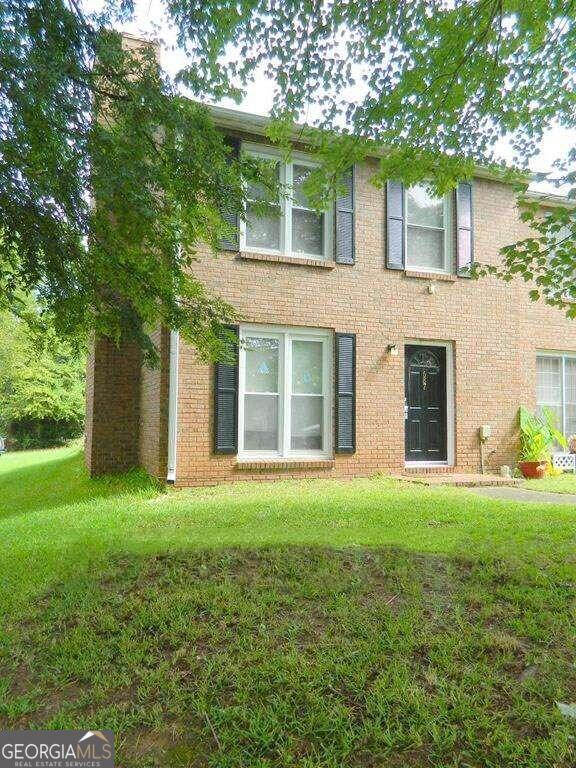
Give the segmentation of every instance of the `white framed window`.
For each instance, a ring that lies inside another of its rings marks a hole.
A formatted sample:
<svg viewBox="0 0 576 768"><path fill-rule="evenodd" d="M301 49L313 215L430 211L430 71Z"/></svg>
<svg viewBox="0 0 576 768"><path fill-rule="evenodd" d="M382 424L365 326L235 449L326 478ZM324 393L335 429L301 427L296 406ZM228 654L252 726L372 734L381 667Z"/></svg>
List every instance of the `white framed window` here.
<svg viewBox="0 0 576 768"><path fill-rule="evenodd" d="M570 240L572 236L572 231L570 225L563 225L553 237L553 240L556 247L552 244L549 247L547 262L549 267L553 261L558 251L563 251L566 247L567 243L565 241ZM552 296L562 301L573 302L576 297L568 288L565 281L560 281L564 284L553 286L554 290L550 292Z"/></svg>
<svg viewBox="0 0 576 768"><path fill-rule="evenodd" d="M405 189L405 238L406 270L446 273L453 273L453 243L454 231L452 194L448 193L442 197L433 196L424 183Z"/></svg>
<svg viewBox="0 0 576 768"><path fill-rule="evenodd" d="M303 188L304 182L316 164L303 154L294 152L290 162L285 162L275 149L244 143L241 150L256 157L276 164L278 181L281 192L278 202L272 201L270 214L255 210L255 202L267 199L263 185L249 184L247 193L246 221L241 223L240 234L240 248L244 251L291 257L302 257L328 261L333 259L333 213L331 209L319 214L311 208Z"/></svg>
<svg viewBox="0 0 576 768"><path fill-rule="evenodd" d="M539 353L537 357L537 405L538 411L547 406L555 414L557 427L567 436L576 433L576 353Z"/></svg>
<svg viewBox="0 0 576 768"><path fill-rule="evenodd" d="M243 325L240 329L238 442L240 459L251 460L262 458L328 458L332 450L332 360L333 340L330 331L307 329L292 329L280 327Z"/></svg>

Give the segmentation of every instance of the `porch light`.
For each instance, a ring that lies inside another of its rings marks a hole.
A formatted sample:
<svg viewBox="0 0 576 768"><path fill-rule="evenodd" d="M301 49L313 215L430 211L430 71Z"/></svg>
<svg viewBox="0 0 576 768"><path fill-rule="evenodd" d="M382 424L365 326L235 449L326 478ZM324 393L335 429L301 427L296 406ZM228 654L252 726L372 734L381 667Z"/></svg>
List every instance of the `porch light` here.
<svg viewBox="0 0 576 768"><path fill-rule="evenodd" d="M398 356L399 354L399 348L397 344L388 344L387 347L387 354L391 356Z"/></svg>

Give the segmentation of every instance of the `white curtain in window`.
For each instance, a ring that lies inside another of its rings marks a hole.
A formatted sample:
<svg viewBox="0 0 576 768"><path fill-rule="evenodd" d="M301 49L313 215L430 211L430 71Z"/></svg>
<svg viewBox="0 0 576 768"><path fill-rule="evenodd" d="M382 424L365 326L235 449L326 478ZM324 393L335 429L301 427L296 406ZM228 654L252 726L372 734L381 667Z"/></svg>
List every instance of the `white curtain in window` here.
<svg viewBox="0 0 576 768"><path fill-rule="evenodd" d="M292 227L292 249L294 253L322 256L324 251L323 234L324 227L323 214L319 215L309 207L309 202L303 188L303 184L313 169L305 165L293 164L293 170Z"/></svg>
<svg viewBox="0 0 576 768"><path fill-rule="evenodd" d="M412 267L418 267L425 270L427 269L440 270L444 269L444 234L443 230L437 230L415 227L408 225L407 246L407 264Z"/></svg>
<svg viewBox="0 0 576 768"><path fill-rule="evenodd" d="M447 268L447 254L448 250L446 240L447 198L432 196L425 185L417 185L408 189L406 193L407 219L407 248L406 261L408 267L426 270L442 271Z"/></svg>
<svg viewBox="0 0 576 768"><path fill-rule="evenodd" d="M240 451L249 455L274 454L281 456L328 452L330 447L330 402L331 370L329 348L330 334L324 331L304 332L281 330L271 332L241 332L240 361L240 409L239 413Z"/></svg>
<svg viewBox="0 0 576 768"><path fill-rule="evenodd" d="M565 428L566 436L576 434L576 359L572 358L565 358Z"/></svg>
<svg viewBox="0 0 576 768"><path fill-rule="evenodd" d="M570 423L576 428L576 421L571 417L576 416L574 408L576 404L576 381L575 376L576 372L575 361L568 358L564 369L564 361L562 356L538 356L537 361L537 406L539 413L545 407L553 412L556 418L556 427L565 432L570 433ZM574 405L568 406L569 398L573 398ZM565 376L565 380L563 388L563 376Z"/></svg>
<svg viewBox="0 0 576 768"><path fill-rule="evenodd" d="M409 223L416 224L423 226L442 228L444 227L444 199L433 196L424 185L418 185L407 190L408 216Z"/></svg>
<svg viewBox="0 0 576 768"><path fill-rule="evenodd" d="M278 449L279 425L279 344L278 339L250 337L245 340L245 383L244 406L244 447L248 450L274 451Z"/></svg>
<svg viewBox="0 0 576 768"><path fill-rule="evenodd" d="M291 410L291 449L296 450L321 450L323 441L323 417L324 403L322 394L323 390L323 343L315 341L293 340L292 345L292 387Z"/></svg>
<svg viewBox="0 0 576 768"><path fill-rule="evenodd" d="M248 199L246 217L246 246L259 249L279 250L281 246L281 210L278 200L272 199L270 190L262 184L253 183L248 186L247 195ZM279 183L280 167L278 161L270 161L275 168L276 177ZM262 205L263 201L268 204L268 210L258 209L258 204Z"/></svg>

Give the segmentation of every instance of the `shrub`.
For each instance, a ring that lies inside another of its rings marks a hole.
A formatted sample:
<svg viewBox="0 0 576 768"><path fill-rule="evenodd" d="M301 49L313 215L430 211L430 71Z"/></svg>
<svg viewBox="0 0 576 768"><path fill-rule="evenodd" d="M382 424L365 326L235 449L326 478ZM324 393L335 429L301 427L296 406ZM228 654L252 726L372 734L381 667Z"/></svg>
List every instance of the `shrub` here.
<svg viewBox="0 0 576 768"><path fill-rule="evenodd" d="M555 444L566 448L567 442L562 432L557 429L555 421L555 415L551 409L543 408L540 416L532 413L522 406L519 411L520 431L520 461L531 462L549 462L551 453Z"/></svg>

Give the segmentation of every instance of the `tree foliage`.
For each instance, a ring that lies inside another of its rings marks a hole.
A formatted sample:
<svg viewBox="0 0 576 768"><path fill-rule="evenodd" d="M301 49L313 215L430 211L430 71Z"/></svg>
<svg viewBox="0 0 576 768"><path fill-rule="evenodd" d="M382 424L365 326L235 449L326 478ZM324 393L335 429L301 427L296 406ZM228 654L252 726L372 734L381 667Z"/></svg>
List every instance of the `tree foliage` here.
<svg viewBox="0 0 576 768"><path fill-rule="evenodd" d="M0 312L0 435L8 434L17 447L43 446L57 443L82 433L85 395L84 390L85 355L72 348L70 344L58 338L46 315L41 321L36 304L29 299L20 302L27 314L28 322L8 311Z"/></svg>
<svg viewBox="0 0 576 768"><path fill-rule="evenodd" d="M431 179L440 193L453 186L458 178L471 176L476 165L504 167L501 153L504 143L512 147L516 169L524 172L539 149L543 136L551 127L576 128L576 5L570 0L469 0L463 3L440 0L393 0L389 2L368 2L247 0L236 4L179 0L169 3L194 62L181 78L194 85L201 79L230 85L232 94L246 85L264 65L275 80L273 137L285 142L296 122L315 114L315 128L302 133L318 146L326 170L333 173L341 165L379 150L384 153L375 182L395 177L409 183ZM522 199L527 180L512 172L504 176L517 184L525 219L535 230L534 236L505 247L500 268L478 267L477 276L490 272L508 281L517 275L536 284L529 293L576 316L576 220L572 204L551 207L544 217L541 207ZM576 197L576 147L559 147L556 168L548 180L569 190L568 198ZM231 42L239 54L231 58L228 52Z"/></svg>
<svg viewBox="0 0 576 768"><path fill-rule="evenodd" d="M194 276L194 252L201 240L215 248L227 229L219 213L226 206L244 208L243 178L254 178L259 171L245 159L233 161L201 100L240 96L247 83L264 68L276 85L270 138L287 149L296 121L308 123L299 134L317 153L322 165L309 181L309 190L321 206L349 164L376 152L381 158L374 184L396 177L409 184L429 178L439 192L451 188L459 178L472 176L476 164L501 164L499 148L504 139L513 145L516 164L524 170L549 126L575 127L575 4L569 0L420 0L380 2L332 0L215 0L163 0L163 9L189 62L172 80L158 68L151 52L137 56L122 48L118 35L106 31L134 15L134 0L109 0L99 13L84 13L77 0L6 0L0 6L0 301L12 305L19 291L34 288L54 315L57 332L71 335L92 330L117 338L125 331L137 336L152 353L145 329L163 323L178 329L208 357L219 353L218 327L233 316L233 309L208 293ZM576 314L574 219L570 206L552 208L546 218L528 204L524 214L536 227L535 236L520 244L510 243L498 274L506 280L517 274L537 282L531 293ZM570 167L575 150L570 150L554 181L574 185Z"/></svg>
<svg viewBox="0 0 576 768"><path fill-rule="evenodd" d="M144 329L163 323L179 330L204 353L211 354L217 346L218 323L231 319L234 310L206 292L192 274L194 251L200 241L215 246L227 228L220 215L222 204L241 205L240 163L230 160L228 150L203 105L179 97L159 70L152 49L136 52L122 47L120 36L106 29L131 8L122 2L98 15L84 16L76 3L59 0L7 0L0 8L0 303L13 307L19 293L34 290L54 315L57 332L71 336L93 330L114 338L130 332L153 352Z"/></svg>

